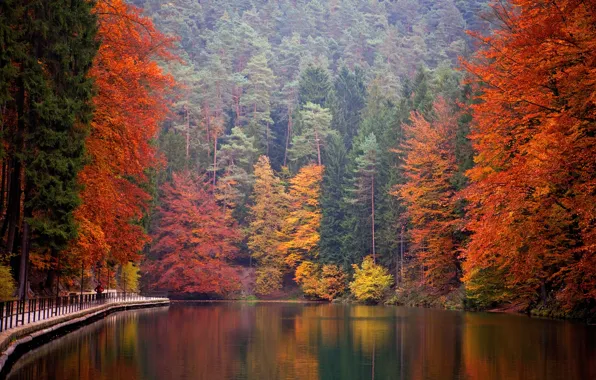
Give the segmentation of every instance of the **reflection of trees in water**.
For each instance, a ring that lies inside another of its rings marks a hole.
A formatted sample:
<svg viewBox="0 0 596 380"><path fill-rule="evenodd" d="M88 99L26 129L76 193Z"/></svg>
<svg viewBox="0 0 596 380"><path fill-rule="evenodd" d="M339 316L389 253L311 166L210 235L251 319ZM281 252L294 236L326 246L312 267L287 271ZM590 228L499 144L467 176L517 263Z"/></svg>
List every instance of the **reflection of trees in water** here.
<svg viewBox="0 0 596 380"><path fill-rule="evenodd" d="M154 309L127 312L109 316L103 320L81 328L70 334L50 342L27 354L17 361L9 378L36 379L58 379L105 380L118 378L131 379L138 378L138 356L136 351L139 346L138 321L143 316L155 316L165 310Z"/></svg>
<svg viewBox="0 0 596 380"><path fill-rule="evenodd" d="M122 379L250 379L342 379L459 379L472 380L509 379L561 379L568 380L596 378L596 374L590 365L596 361L596 332L581 325L508 316L387 307L330 305L216 303L173 305L168 309L135 311L117 314L44 346L23 358L17 365L21 370L17 379L79 379L83 380Z"/></svg>
<svg viewBox="0 0 596 380"><path fill-rule="evenodd" d="M569 379L596 379L596 335L594 329L580 325L546 320L532 320L514 316L501 316L495 319L493 315L466 313L463 328L463 353L467 380L498 378L517 380Z"/></svg>

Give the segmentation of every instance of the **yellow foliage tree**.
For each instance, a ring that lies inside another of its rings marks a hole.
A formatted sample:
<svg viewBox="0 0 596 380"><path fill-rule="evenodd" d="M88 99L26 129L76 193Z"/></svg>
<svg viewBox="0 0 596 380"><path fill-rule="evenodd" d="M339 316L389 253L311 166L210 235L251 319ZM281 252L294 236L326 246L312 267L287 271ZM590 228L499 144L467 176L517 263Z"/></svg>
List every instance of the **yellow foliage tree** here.
<svg viewBox="0 0 596 380"><path fill-rule="evenodd" d="M121 285L126 292L134 292L138 291L139 275L139 268L130 262L122 266Z"/></svg>
<svg viewBox="0 0 596 380"><path fill-rule="evenodd" d="M253 205L250 209L250 217L248 245L252 256L258 264L255 292L259 294L269 294L281 288L286 265L284 253L279 248L281 241L281 231L287 214L288 202L283 184L274 173L266 156L261 156L254 167L255 182L253 192Z"/></svg>
<svg viewBox="0 0 596 380"><path fill-rule="evenodd" d="M284 254L286 262L290 267L296 267L299 263L308 258L312 259L318 257L320 234L321 211L319 200L324 167L320 165L309 165L300 169L297 175L290 180L290 186L289 193L291 210L288 216L285 220L282 233L285 240L279 247L280 251Z"/></svg>
<svg viewBox="0 0 596 380"><path fill-rule="evenodd" d="M349 285L351 292L357 300L365 302L375 303L381 300L382 296L393 283L393 278L389 273L387 269L380 265L374 263L372 256L366 256L360 267L353 265L354 271L354 279Z"/></svg>
<svg viewBox="0 0 596 380"><path fill-rule="evenodd" d="M4 300L9 299L13 297L15 292L15 282L9 267L4 265L0 265L0 300Z"/></svg>

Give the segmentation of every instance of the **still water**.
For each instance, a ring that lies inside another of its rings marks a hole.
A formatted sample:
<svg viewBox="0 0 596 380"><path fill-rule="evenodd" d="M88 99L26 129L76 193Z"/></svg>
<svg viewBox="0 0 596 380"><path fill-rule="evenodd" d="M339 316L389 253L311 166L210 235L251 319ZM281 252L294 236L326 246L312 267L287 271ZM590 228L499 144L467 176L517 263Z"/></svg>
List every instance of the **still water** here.
<svg viewBox="0 0 596 380"><path fill-rule="evenodd" d="M83 328L32 351L17 361L7 379L149 380L188 379L259 379L378 379L459 379L482 380L500 379L539 380L596 380L596 328L574 323L535 319L519 316L375 306L352 306L321 304L245 303L207 303L203 304L175 304L167 308L138 310L119 313Z"/></svg>

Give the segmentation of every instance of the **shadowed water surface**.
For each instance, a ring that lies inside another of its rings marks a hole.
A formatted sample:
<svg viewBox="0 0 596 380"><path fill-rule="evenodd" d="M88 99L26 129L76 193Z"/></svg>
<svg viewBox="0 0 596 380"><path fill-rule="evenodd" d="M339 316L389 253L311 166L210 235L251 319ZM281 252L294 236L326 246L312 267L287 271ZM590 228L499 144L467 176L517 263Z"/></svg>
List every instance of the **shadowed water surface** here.
<svg viewBox="0 0 596 380"><path fill-rule="evenodd" d="M482 380L500 379L539 380L579 380L596 379L596 328L574 323L533 319L519 316L374 306L351 306L322 304L242 303L208 303L204 304L175 304L167 308L123 312L109 317L47 344L25 355L15 365L7 379L149 380L178 379L343 379L459 379Z"/></svg>

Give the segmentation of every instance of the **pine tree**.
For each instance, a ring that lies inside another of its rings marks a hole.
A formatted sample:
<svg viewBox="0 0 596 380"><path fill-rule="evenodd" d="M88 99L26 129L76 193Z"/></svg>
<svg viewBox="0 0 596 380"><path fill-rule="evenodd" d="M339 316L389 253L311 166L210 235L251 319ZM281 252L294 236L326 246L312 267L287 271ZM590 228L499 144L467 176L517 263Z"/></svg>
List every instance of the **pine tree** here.
<svg viewBox="0 0 596 380"><path fill-rule="evenodd" d="M377 196L378 188L374 189L378 182L379 164L379 146L375 135L371 132L365 139L358 148L359 154L356 158L354 172L354 187L352 190L352 196L351 203L358 203L361 208L366 211L367 219L367 223L370 227L370 245L373 262L376 262L376 246L375 237L376 224L375 213L376 209L375 202Z"/></svg>
<svg viewBox="0 0 596 380"><path fill-rule="evenodd" d="M338 131L343 138L346 145L349 149L355 136L357 135L359 125L361 121L361 113L365 106L366 90L364 82L364 74L362 70L357 68L351 73L346 67L342 67L334 82L334 94L331 109L333 115L332 124L332 128Z"/></svg>
<svg viewBox="0 0 596 380"><path fill-rule="evenodd" d="M216 197L224 209L232 212L241 225L243 225L247 214L246 205L254 180L252 174L258 151L255 147L254 138L246 136L240 127L234 127L229 135L225 137L218 154L219 158L218 165L219 178L216 189Z"/></svg>
<svg viewBox="0 0 596 380"><path fill-rule="evenodd" d="M310 65L301 73L299 84L299 102L300 106L304 106L309 103L315 104L325 108L329 107L329 102L332 95L332 85L328 73L324 68Z"/></svg>
<svg viewBox="0 0 596 380"><path fill-rule="evenodd" d="M346 148L344 144L344 139L336 132L330 135L329 142L325 150L324 158L325 166L325 172L323 178L321 193L321 208L322 212L321 227L320 256L320 261L324 263L340 263L347 269L351 264L344 255L341 242L344 234L342 223L344 216L343 198L345 197L347 156Z"/></svg>
<svg viewBox="0 0 596 380"><path fill-rule="evenodd" d="M293 161L302 162L315 162L320 166L322 163L322 154L324 146L330 133L330 123L332 118L329 110L313 103L306 103L300 113L302 122L302 129L300 134L294 136L292 143L291 155Z"/></svg>
<svg viewBox="0 0 596 380"><path fill-rule="evenodd" d="M274 86L275 78L272 71L269 67L267 57L263 52L261 54L251 57L243 73L246 78L245 90L241 100L241 104L245 110L246 120L250 133L257 141L263 153L268 153L271 139L271 125L273 121L270 114L271 110L270 96Z"/></svg>
<svg viewBox="0 0 596 380"><path fill-rule="evenodd" d="M92 12L92 3L82 1L67 1L28 2L27 9L21 22L25 25L23 36L30 51L23 63L18 85L23 86L19 109L20 128L24 133L23 150L21 154L25 171L23 246L20 277L25 277L30 236L33 245L50 251L53 259L57 261L59 254L76 235L77 231L74 212L80 202L77 175L84 165L85 141L92 115L93 80L87 75L98 47L94 36L97 30L97 18ZM24 295L24 284L21 280L20 294Z"/></svg>

